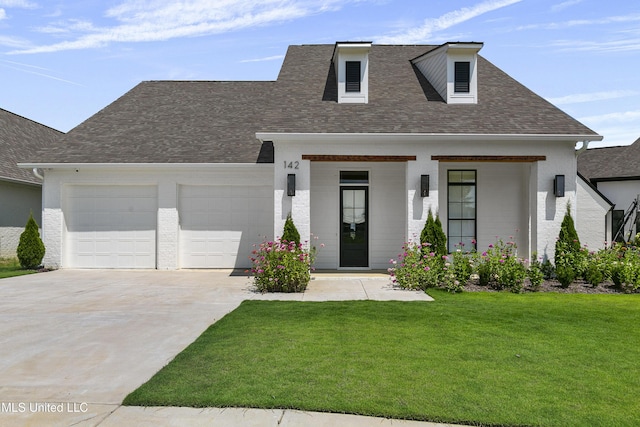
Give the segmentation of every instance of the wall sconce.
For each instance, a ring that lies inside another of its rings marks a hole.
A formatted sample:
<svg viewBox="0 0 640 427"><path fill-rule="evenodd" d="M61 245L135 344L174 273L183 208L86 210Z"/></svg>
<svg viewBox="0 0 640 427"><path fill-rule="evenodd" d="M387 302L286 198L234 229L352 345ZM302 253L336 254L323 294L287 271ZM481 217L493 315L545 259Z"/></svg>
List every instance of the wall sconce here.
<svg viewBox="0 0 640 427"><path fill-rule="evenodd" d="M556 175L554 181L554 193L556 197L564 197L565 195L565 175Z"/></svg>
<svg viewBox="0 0 640 427"><path fill-rule="evenodd" d="M287 177L287 196L295 196L295 187L296 175L294 174L288 174Z"/></svg>
<svg viewBox="0 0 640 427"><path fill-rule="evenodd" d="M429 197L429 175L421 175L420 193L421 197Z"/></svg>

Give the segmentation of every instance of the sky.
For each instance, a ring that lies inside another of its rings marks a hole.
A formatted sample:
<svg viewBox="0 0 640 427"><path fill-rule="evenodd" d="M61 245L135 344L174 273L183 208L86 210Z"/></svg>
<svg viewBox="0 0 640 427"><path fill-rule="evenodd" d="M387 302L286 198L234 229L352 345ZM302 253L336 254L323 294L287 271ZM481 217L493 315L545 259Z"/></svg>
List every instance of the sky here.
<svg viewBox="0 0 640 427"><path fill-rule="evenodd" d="M640 138L640 1L625 0L224 0L0 0L0 108L62 131L67 132L123 95L141 81L156 80L275 80L289 44L332 44L338 41L370 41L380 44L440 44L451 41L484 42L481 55L542 97L605 137L602 142L592 142L589 147L627 145Z"/></svg>

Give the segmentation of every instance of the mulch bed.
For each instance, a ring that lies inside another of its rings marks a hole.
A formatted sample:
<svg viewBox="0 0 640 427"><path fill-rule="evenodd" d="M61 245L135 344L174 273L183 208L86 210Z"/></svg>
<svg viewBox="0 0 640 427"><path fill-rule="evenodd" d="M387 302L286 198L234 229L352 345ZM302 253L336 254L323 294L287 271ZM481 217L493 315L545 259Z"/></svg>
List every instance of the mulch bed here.
<svg viewBox="0 0 640 427"><path fill-rule="evenodd" d="M545 280L537 290L532 290L527 279L523 292L546 292L569 293L602 294L619 294L624 293L611 282L605 282L595 287L592 285L581 280L578 280L573 283L567 288L563 288L557 280ZM499 291L487 286L481 286L473 282L467 284L464 288L464 292L499 292ZM640 289L639 289L632 293L640 293Z"/></svg>

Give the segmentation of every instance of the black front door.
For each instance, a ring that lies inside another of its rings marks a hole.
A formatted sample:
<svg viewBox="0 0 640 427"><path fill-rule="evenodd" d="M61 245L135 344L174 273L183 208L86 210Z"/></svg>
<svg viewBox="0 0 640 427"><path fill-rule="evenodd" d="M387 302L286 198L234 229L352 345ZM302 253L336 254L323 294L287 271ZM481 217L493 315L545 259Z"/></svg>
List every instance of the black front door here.
<svg viewBox="0 0 640 427"><path fill-rule="evenodd" d="M345 186L340 188L341 229L340 242L340 267L368 267L368 187Z"/></svg>

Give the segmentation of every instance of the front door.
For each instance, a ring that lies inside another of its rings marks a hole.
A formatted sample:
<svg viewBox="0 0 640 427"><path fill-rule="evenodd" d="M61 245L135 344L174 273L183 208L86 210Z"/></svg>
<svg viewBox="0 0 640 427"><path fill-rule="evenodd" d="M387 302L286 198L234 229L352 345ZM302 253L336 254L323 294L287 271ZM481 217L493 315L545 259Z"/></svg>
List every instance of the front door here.
<svg viewBox="0 0 640 427"><path fill-rule="evenodd" d="M340 242L340 267L368 267L368 230L369 226L368 221L368 187L345 186L340 188L341 229Z"/></svg>

